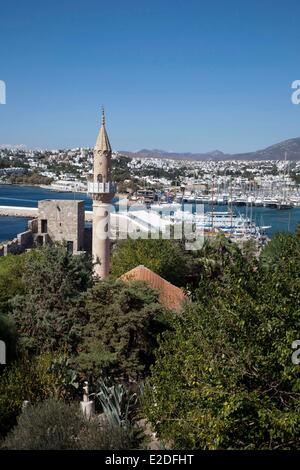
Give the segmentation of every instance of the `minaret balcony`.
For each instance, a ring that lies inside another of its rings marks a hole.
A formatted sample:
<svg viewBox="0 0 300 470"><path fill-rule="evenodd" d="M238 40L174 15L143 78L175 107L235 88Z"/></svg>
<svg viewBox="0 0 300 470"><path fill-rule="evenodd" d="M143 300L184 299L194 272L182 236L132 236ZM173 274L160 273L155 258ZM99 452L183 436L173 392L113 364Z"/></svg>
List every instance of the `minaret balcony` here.
<svg viewBox="0 0 300 470"><path fill-rule="evenodd" d="M113 194L117 192L117 184L114 182L101 183L95 182L88 182L88 193L93 194Z"/></svg>

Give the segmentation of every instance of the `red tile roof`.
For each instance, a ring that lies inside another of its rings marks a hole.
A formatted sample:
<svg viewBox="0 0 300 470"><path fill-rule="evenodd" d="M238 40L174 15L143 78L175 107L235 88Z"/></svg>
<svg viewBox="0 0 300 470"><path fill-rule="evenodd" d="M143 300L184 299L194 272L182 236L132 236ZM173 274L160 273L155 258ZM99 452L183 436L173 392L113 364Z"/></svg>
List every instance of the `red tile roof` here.
<svg viewBox="0 0 300 470"><path fill-rule="evenodd" d="M123 274L120 279L124 281L130 281L134 280L143 281L149 284L153 288L159 290L160 294L159 299L162 305L171 310L178 311L182 310L183 303L187 298L186 294L179 288L175 286L158 275L151 270L142 265L140 265L135 268Z"/></svg>

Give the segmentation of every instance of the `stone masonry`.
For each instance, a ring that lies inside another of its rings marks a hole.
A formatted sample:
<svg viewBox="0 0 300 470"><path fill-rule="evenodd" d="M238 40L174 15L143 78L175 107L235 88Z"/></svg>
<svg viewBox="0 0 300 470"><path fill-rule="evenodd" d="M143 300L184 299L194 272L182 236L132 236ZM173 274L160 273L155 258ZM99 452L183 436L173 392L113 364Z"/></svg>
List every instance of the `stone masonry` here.
<svg viewBox="0 0 300 470"><path fill-rule="evenodd" d="M84 236L85 222L84 201L64 200L43 200L38 202L38 225L37 232L34 237L37 244L41 245L51 241L66 242L68 250L73 253L79 252L84 250Z"/></svg>

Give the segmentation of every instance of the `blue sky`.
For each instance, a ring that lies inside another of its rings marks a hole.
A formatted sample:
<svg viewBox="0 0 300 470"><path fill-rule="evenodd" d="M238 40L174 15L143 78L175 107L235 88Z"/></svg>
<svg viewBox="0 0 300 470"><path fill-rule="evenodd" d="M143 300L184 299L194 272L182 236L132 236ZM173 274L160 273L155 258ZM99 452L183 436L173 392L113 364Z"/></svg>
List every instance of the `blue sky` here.
<svg viewBox="0 0 300 470"><path fill-rule="evenodd" d="M300 107L291 103L291 83L300 77L300 0L148 0L55 0L42 2L33 0L10 0L0 5L0 79L7 83L7 105L0 105L0 144L24 144L29 147L56 148L94 145L100 122L100 108L103 102L106 110L108 130L113 149L137 150L143 148L157 148L176 151L203 152L218 149L227 152L242 152L262 148L285 139L300 136Z"/></svg>

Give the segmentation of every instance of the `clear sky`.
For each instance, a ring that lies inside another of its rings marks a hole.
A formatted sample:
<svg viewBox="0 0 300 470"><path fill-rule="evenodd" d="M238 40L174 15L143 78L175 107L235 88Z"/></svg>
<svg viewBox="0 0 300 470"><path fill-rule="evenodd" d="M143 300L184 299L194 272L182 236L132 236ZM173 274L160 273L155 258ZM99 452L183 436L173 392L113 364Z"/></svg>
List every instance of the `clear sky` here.
<svg viewBox="0 0 300 470"><path fill-rule="evenodd" d="M0 4L0 79L7 83L7 105L0 105L0 144L24 144L31 148L56 148L94 145L100 122L100 106L105 105L109 135L113 149L136 150L143 148L156 148L175 151L203 152L217 149L227 152L239 152L259 149L285 139L300 136L300 106L291 104L291 83L300 78L300 0L50 0L9 0Z"/></svg>

